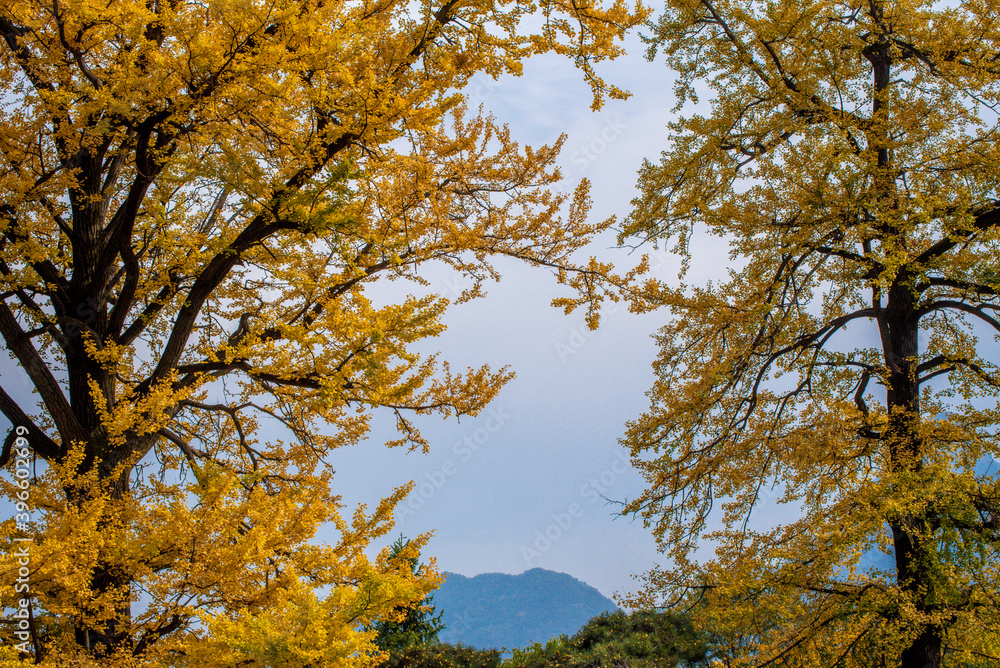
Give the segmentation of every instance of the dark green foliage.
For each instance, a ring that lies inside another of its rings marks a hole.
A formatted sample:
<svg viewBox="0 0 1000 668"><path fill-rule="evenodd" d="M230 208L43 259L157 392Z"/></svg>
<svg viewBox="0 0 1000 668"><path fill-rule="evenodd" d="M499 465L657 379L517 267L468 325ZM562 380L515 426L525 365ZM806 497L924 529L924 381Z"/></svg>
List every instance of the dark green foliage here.
<svg viewBox="0 0 1000 668"><path fill-rule="evenodd" d="M708 645L705 636L696 632L687 616L673 612L638 611L628 615L620 611L615 613L602 615L594 619L572 638L577 650L598 659L602 656L626 656L634 666L657 666L694 665L707 662ZM578 665L589 666L605 665L602 661L595 662L591 661Z"/></svg>
<svg viewBox="0 0 1000 668"><path fill-rule="evenodd" d="M389 660L384 664L382 668L501 668L501 653L496 650L480 650L461 645L441 644L422 646L412 646L395 655L391 655Z"/></svg>
<svg viewBox="0 0 1000 668"><path fill-rule="evenodd" d="M549 668L574 666L574 653L569 645L569 639L563 635L543 643L536 643L523 649L514 649L511 657L505 664L511 668Z"/></svg>
<svg viewBox="0 0 1000 668"><path fill-rule="evenodd" d="M410 648L418 648L438 643L438 634L443 627L440 613L435 614L432 596L427 596L420 603L406 609L406 616L398 622L388 621L377 621L372 626L378 634L374 642L379 649L390 653L390 659ZM401 536L391 547L390 559L397 559L409 542ZM419 574L424 567L415 557L406 559L412 572Z"/></svg>
<svg viewBox="0 0 1000 668"><path fill-rule="evenodd" d="M629 614L618 611L613 613L605 613L594 618L572 637L561 636L543 645L538 643L523 650L515 650L509 664L510 668L600 668L604 667L637 668L665 668L707 666L709 649L706 636L695 631L686 616L672 612L639 611Z"/></svg>

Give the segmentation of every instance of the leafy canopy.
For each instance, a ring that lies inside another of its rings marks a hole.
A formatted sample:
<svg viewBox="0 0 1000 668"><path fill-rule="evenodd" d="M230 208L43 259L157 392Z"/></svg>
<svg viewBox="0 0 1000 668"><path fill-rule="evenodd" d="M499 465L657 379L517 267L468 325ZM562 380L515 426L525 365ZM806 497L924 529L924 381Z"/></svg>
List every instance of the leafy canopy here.
<svg viewBox="0 0 1000 668"><path fill-rule="evenodd" d="M456 645L445 643L437 643L423 646L410 646L398 654L391 655L383 666L387 668L501 668L503 664L500 651L495 649L478 649L460 644Z"/></svg>
<svg viewBox="0 0 1000 668"><path fill-rule="evenodd" d="M666 668L708 666L710 648L707 635L694 630L686 614L670 611L637 610L627 614L619 610L612 613L606 612L593 618L571 637L560 636L544 644L538 643L523 649L515 649L507 664L512 668L538 668L551 667L580 668L600 668L606 666L626 668Z"/></svg>
<svg viewBox="0 0 1000 668"><path fill-rule="evenodd" d="M545 189L559 177L552 163L560 146L519 147L492 118L468 113L461 90L473 75L518 74L524 57L551 51L572 58L594 90L594 104L623 93L601 82L592 65L621 51L616 42L643 14L618 0L606 7L567 1L395 0L75 0L71 2L0 0L0 333L15 363L0 389L0 411L11 424L0 466L37 462L23 503L36 511L30 524L3 523L1 580L13 583L18 573L12 540L30 538L30 639L5 626L4 660L85 665L369 665L379 659L368 626L427 595L438 575L402 571L383 553L369 560L364 548L390 530L393 507L408 489L395 490L374 508L346 512L334 490L327 453L364 439L374 410L395 415L401 435L392 443L425 446L412 414L475 415L512 375L505 369L452 372L445 363L413 353L412 345L440 333L446 303L420 275L424 263L440 263L474 280L462 299L476 296L499 256L550 269L580 292L562 303L595 309L616 277L597 262L577 266L570 257L607 223L588 224L586 183L577 189L566 221L559 217L564 200ZM365 289L378 279L410 281L415 293L388 304L368 299ZM314 539L324 524L340 534L329 546ZM9 475L0 484L8 499L23 492ZM15 608L20 600L7 586L0 601ZM521 31L528 19L542 27L534 35ZM37 399L13 388L27 382Z"/></svg>
<svg viewBox="0 0 1000 668"><path fill-rule="evenodd" d="M1000 285L995 273L1000 232L998 123L1000 20L994 2L933 3L913 0L793 1L669 0L663 16L650 26L650 58L660 52L678 73L677 96L686 115L670 125L674 136L659 162L647 162L640 171L640 192L622 237L672 244L687 268L704 233L726 239L733 268L717 283L671 287L651 283L634 295L636 309L666 308L673 317L661 330L649 411L629 425L626 439L649 487L627 510L642 513L675 566L651 573L639 603L694 594L708 603L694 608L705 625L730 629L732 649L745 665L930 667L997 660L1000 493L993 457L999 457L997 346ZM768 498L787 504L787 511L751 522ZM698 552L702 537L710 538L716 553Z"/></svg>

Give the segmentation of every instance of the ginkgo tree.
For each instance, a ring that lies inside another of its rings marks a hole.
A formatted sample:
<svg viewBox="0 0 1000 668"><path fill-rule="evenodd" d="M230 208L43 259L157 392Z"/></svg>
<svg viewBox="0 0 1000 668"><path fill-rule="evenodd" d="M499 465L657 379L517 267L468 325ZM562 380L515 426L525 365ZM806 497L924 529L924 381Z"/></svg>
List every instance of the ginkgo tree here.
<svg viewBox="0 0 1000 668"><path fill-rule="evenodd" d="M1000 241L1000 65L1000 16L994 3L977 0L943 3L914 0L670 0L648 39L651 59L661 52L678 75L679 118L660 162L646 162L622 240L675 244L687 270L699 262L698 247L713 234L730 244L731 270L707 285L650 285L636 296L635 309L667 308L673 317L660 332L650 409L629 425L625 439L650 485L627 509L644 515L674 563L651 572L637 601L685 604L722 638L731 662L757 666L872 666L912 668L993 665L1000 660L1000 491L997 478L1000 284L996 271Z"/></svg>
<svg viewBox="0 0 1000 668"><path fill-rule="evenodd" d="M597 77L593 63L620 53L616 43L644 10L624 4L462 0L151 0L1 0L0 25L0 333L15 364L5 366L0 411L10 424L0 460L8 472L1 489L28 517L2 523L2 603L15 622L4 627L4 661L52 665L363 666L378 660L371 622L391 618L438 583L433 568L414 574L404 559L368 558L364 549L391 527L393 507L408 489L396 489L374 508L346 512L337 496L327 454L364 439L376 410L394 415L400 434L392 444L426 445L411 417L416 414L475 415L512 375L486 367L462 373L412 351L413 344L441 333L446 301L425 284L420 267L435 262L473 280L461 299L476 297L500 256L547 268L576 290L564 303L595 309L616 277L600 263L574 264L573 255L606 223L588 224L586 183L578 187L564 221L564 197L546 189L559 177L553 161L560 145L520 148L492 118L467 111L461 90L474 75L519 74L521 60L551 51L573 59L594 91L594 104L624 94ZM414 294L385 305L366 299L366 286L379 279L410 281ZM314 539L320 526L334 526L340 538L328 545Z"/></svg>

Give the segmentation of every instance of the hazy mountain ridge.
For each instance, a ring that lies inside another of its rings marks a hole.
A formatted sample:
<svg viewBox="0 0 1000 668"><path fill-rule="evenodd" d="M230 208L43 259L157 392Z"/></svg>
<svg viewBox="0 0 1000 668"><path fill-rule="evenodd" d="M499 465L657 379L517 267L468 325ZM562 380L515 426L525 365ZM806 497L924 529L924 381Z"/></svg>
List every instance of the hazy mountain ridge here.
<svg viewBox="0 0 1000 668"><path fill-rule="evenodd" d="M514 648L545 641L560 634L573 634L591 618L603 612L616 610L617 606L593 587L567 574L535 568L518 575L487 573L470 577L446 572L446 580L434 595L433 604L441 612L445 628L439 635L441 641L462 644L480 648Z"/></svg>

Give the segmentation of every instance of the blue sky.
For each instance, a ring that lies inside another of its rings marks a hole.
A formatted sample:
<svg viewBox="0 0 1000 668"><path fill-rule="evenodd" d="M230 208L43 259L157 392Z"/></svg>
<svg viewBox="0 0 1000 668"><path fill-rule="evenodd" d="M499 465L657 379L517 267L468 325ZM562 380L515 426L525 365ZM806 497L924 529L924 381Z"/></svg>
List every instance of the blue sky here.
<svg viewBox="0 0 1000 668"><path fill-rule="evenodd" d="M651 363L657 350L650 337L665 315L636 316L620 305L604 314L599 330L588 331L581 312L567 315L549 304L553 297L568 294L547 272L512 263L501 265L503 280L487 287L488 297L453 307L446 317L449 329L424 350L439 351L455 368L510 365L517 375L484 414L458 422L429 418L420 423L431 444L428 455L378 447L393 431L389 422L377 427L365 446L335 453L339 484L334 485L347 503L374 503L390 489L412 479L417 487L399 509L397 532L410 536L432 530L436 533L425 553L435 557L441 569L466 575L488 572L519 573L533 566L566 572L594 586L607 595L636 589L632 575L645 572L657 561L655 542L640 520L616 516L617 502L633 498L644 488L640 476L628 466L626 450L618 445L626 420L637 417L648 404L644 394L653 382ZM592 181L593 220L627 216L642 158L656 158L667 142L666 126L673 103L671 74L663 64L646 62L638 36L629 38L629 55L599 66L602 77L634 94L628 101L609 101L599 113L590 112L591 92L578 71L566 60L552 55L528 60L522 76L477 80L467 89L472 100L510 126L513 139L532 145L554 142L562 132L568 135L559 161L569 190L585 177ZM588 252L625 268L638 259L615 247L612 234L595 242ZM461 291L453 275L428 273L430 289L448 295ZM676 278L679 260L658 252L651 261L656 274ZM384 290L406 290L402 284L387 284Z"/></svg>

